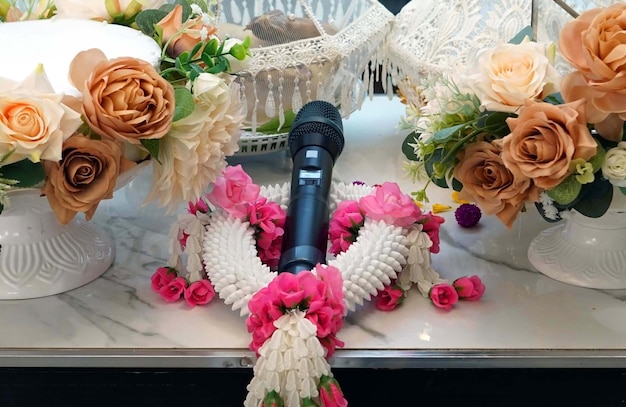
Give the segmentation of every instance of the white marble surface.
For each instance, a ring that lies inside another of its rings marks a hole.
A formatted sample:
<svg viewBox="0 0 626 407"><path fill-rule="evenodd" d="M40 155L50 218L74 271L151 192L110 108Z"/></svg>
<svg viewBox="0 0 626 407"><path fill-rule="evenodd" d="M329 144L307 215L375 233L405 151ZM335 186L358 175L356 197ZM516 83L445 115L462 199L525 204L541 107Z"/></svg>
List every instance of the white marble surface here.
<svg viewBox="0 0 626 407"><path fill-rule="evenodd" d="M531 209L508 231L493 218L482 218L480 227L469 230L458 228L451 212L446 213L442 233L441 252L434 256L434 266L441 275L451 280L461 275L478 274L488 289L480 302L460 302L450 313L437 309L415 289L400 308L390 313L378 312L370 303L351 314L339 336L345 343L345 351L339 351L334 359L335 365L366 365L385 358L394 359L390 364L428 366L428 360L471 360L477 365L502 358L514 365L530 360L548 360L542 365L559 365L572 358L579 364L590 359L589 365L626 364L626 292L585 289L560 283L533 271L526 258L526 250L531 237L548 225ZM211 357L227 355L216 364L231 366L249 361L247 347L250 340L243 319L217 299L207 306L189 309L185 303L167 304L150 290L150 277L155 268L164 264L168 255L166 235L171 218L150 207L141 210L128 207L129 202L136 205L137 196L120 189L114 200L98 209L97 221L116 241L116 259L112 268L94 282L69 292L41 299L0 301L0 366L31 365L159 365L165 355L170 365L183 366L197 365L212 366ZM405 110L396 98L375 97L344 122L346 146L335 167L334 175L344 181L360 180L372 184L394 179L408 192L415 187L403 176L400 146L404 135L397 132L396 125ZM285 152L270 156L247 158L242 164L259 183L285 182L290 178L289 161ZM432 190L431 200L448 200L449 190ZM127 187L134 191L142 190L140 178Z"/></svg>

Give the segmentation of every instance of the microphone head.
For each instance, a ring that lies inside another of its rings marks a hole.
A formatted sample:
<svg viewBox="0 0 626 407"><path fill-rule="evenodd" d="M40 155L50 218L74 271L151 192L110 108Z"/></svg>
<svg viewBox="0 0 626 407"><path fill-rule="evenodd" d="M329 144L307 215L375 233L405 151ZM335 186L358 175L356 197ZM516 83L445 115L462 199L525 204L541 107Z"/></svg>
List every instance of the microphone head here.
<svg viewBox="0 0 626 407"><path fill-rule="evenodd" d="M288 137L288 143L292 157L303 147L315 145L327 149L331 154L334 161L341 153L345 144L343 133L342 117L338 110L335 106L328 102L319 100L307 103L300 109L295 118Z"/></svg>

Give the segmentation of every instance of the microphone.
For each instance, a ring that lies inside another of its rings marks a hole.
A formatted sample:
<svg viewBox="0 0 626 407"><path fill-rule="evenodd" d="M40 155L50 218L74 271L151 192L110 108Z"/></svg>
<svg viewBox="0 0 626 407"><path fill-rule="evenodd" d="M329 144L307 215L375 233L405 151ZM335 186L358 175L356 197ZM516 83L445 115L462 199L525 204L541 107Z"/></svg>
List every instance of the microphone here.
<svg viewBox="0 0 626 407"><path fill-rule="evenodd" d="M336 107L326 101L313 101L304 105L296 116L288 137L288 144L293 163L290 196L284 228L281 256L279 260L278 272L290 272L296 274L301 271L311 270L318 263L325 264L326 258L329 222L329 196L333 167L344 146L342 119Z"/></svg>

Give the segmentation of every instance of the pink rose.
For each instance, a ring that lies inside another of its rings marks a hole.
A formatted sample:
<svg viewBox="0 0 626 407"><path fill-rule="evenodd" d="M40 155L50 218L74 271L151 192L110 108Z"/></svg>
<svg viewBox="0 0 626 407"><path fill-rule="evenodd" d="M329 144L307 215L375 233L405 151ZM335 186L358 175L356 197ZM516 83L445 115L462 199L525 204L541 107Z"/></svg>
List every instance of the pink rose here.
<svg viewBox="0 0 626 407"><path fill-rule="evenodd" d="M269 201L265 198L260 198L252 205L248 206L248 217L250 224L256 228L257 232L256 241L257 247L261 261L266 264L271 268L276 268L281 254L282 238L284 234L285 212L277 203Z"/></svg>
<svg viewBox="0 0 626 407"><path fill-rule="evenodd" d="M210 281L205 279L201 279L203 280L196 281L190 284L184 291L184 297L188 305L192 307L209 303L215 295L214 289Z"/></svg>
<svg viewBox="0 0 626 407"><path fill-rule="evenodd" d="M347 250L350 245L355 241L359 230L363 226L364 220L364 216L356 201L350 200L340 202L337 208L334 212L330 221L329 228L329 238L331 245L329 252L336 255Z"/></svg>
<svg viewBox="0 0 626 407"><path fill-rule="evenodd" d="M443 217L432 214L432 212L427 213L429 214L424 214L418 221L423 223L423 232L427 233L432 243L430 250L431 253L439 253L440 249L440 239L439 235L440 225L445 221Z"/></svg>
<svg viewBox="0 0 626 407"><path fill-rule="evenodd" d="M458 295L459 299L463 300L474 301L479 300L483 295L486 289L485 285L481 281L480 277L473 275L474 276L467 277L467 276L456 279L453 283L454 288L455 288Z"/></svg>
<svg viewBox="0 0 626 407"><path fill-rule="evenodd" d="M167 267L159 267L151 277L151 286L153 291L158 292L164 287L168 285L178 274L177 270L175 268Z"/></svg>
<svg viewBox="0 0 626 407"><path fill-rule="evenodd" d="M187 286L187 281L182 277L176 277L168 283L169 284L161 288L159 291L160 296L167 302L174 302L179 300L183 294L185 289Z"/></svg>
<svg viewBox="0 0 626 407"><path fill-rule="evenodd" d="M404 290L396 284L392 284L390 285L386 285L383 290L379 291L375 299L375 306L378 310L385 311L392 311L403 302L404 298Z"/></svg>
<svg viewBox="0 0 626 407"><path fill-rule="evenodd" d="M397 183L386 182L377 187L374 192L360 199L359 205L363 212L369 217L374 220L382 220L388 224L403 227L408 226L416 222L421 214L421 211L410 196L402 193Z"/></svg>
<svg viewBox="0 0 626 407"><path fill-rule="evenodd" d="M260 187L252 182L251 178L243 169L240 164L236 166L230 166L225 169L222 176L218 177L214 182L212 191L206 195L208 200L216 206L222 208L231 215L238 218L244 218L248 212L248 206L257 200L260 192Z"/></svg>
<svg viewBox="0 0 626 407"><path fill-rule="evenodd" d="M429 292L429 296L432 302L436 307L441 308L445 310L450 310L454 304L458 302L459 297L454 287L450 285L445 283L441 283L436 285L431 288Z"/></svg>
<svg viewBox="0 0 626 407"><path fill-rule="evenodd" d="M320 379L319 390L320 398L322 407L347 407L348 403L344 396L342 391L337 380L332 377L324 375Z"/></svg>

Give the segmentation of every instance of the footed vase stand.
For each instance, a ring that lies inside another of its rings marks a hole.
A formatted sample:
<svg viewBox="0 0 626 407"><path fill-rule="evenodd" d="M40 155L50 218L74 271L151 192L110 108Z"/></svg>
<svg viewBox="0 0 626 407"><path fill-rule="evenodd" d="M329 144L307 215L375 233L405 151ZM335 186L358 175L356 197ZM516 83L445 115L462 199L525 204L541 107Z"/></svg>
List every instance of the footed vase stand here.
<svg viewBox="0 0 626 407"><path fill-rule="evenodd" d="M59 225L46 199L41 197L39 189L22 189L9 192L10 203L0 215L0 299L21 299L42 297L61 293L76 288L94 280L106 271L114 260L114 246L112 241L103 230L91 222L76 218L66 225Z"/></svg>

